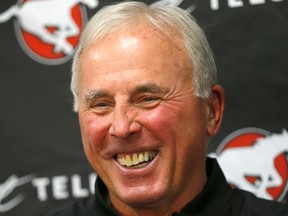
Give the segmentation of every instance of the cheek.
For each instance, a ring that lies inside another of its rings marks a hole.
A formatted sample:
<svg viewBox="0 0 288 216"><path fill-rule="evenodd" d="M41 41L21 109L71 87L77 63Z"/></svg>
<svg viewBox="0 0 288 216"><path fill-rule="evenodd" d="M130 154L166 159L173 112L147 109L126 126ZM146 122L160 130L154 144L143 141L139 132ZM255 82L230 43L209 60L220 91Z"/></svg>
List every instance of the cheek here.
<svg viewBox="0 0 288 216"><path fill-rule="evenodd" d="M206 125L207 123L205 115L204 108L199 104L194 104L190 106L185 105L180 107L178 103L175 106L169 105L159 107L144 114L143 117L145 119L144 126L157 137L163 141L166 140L165 144L166 143L174 143L173 149L180 146L184 150L191 150L191 148L197 148L198 143L204 143L206 139Z"/></svg>
<svg viewBox="0 0 288 216"><path fill-rule="evenodd" d="M181 116L176 112L166 107L157 107L159 108L148 111L148 113L144 112L141 119L144 128L146 129L159 139L163 140L161 141L168 140L169 142L173 142L175 141L175 137L179 127L179 122L182 121Z"/></svg>
<svg viewBox="0 0 288 216"><path fill-rule="evenodd" d="M103 147L101 144L105 138L108 129L108 125L106 125L104 120L92 114L89 114L85 116L79 116L79 121L81 130L81 134L84 147L86 154L89 152L99 153Z"/></svg>

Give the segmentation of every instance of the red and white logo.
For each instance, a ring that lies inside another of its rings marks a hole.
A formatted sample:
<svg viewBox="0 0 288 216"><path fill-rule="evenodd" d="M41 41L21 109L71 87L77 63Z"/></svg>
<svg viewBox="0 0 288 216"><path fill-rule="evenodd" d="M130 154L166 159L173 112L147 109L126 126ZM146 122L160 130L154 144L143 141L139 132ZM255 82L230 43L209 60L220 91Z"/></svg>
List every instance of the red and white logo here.
<svg viewBox="0 0 288 216"><path fill-rule="evenodd" d="M288 152L288 134L285 129L281 134L272 134L265 130L256 128L244 128L234 132L224 139L216 151L216 157L223 171L228 182L232 185L238 188L249 191L255 194L256 196L267 199L281 201L285 196L287 191L288 169L287 158L285 153Z"/></svg>
<svg viewBox="0 0 288 216"><path fill-rule="evenodd" d="M77 46L80 34L87 20L87 15L84 6L85 5L90 8L94 8L98 6L98 0L19 0L18 3L0 14L0 23L8 21L10 18L15 17L14 26L18 41L25 53L34 60L42 64L53 65L62 64L70 60L76 46Z"/></svg>

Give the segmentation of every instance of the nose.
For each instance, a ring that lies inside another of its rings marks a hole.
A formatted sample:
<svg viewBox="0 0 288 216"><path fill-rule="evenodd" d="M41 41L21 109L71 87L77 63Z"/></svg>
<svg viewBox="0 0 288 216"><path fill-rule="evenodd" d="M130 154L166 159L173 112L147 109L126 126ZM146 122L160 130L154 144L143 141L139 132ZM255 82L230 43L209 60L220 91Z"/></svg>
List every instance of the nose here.
<svg viewBox="0 0 288 216"><path fill-rule="evenodd" d="M126 108L128 107L121 105L123 106L115 106L114 109L112 116L111 125L109 129L109 134L114 137L120 139L124 140L128 139L131 135L141 131L141 126L139 122L135 121L135 112L131 109Z"/></svg>

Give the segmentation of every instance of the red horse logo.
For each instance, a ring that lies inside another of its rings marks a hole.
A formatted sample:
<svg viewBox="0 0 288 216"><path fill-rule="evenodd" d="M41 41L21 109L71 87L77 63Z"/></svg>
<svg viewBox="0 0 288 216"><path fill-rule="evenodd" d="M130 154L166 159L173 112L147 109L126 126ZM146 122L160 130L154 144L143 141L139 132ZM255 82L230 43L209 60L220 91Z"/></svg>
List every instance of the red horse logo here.
<svg viewBox="0 0 288 216"><path fill-rule="evenodd" d="M98 6L98 0L26 0L13 6L1 14L0 15L0 22L5 22L14 17L16 18L15 25L16 34L19 42L27 54L33 59L41 63L48 64L60 64L68 61L73 53L75 47L77 46L80 33L83 28L85 23L87 20L84 15L86 15L84 10L80 4L86 5L90 8L94 8Z"/></svg>
<svg viewBox="0 0 288 216"><path fill-rule="evenodd" d="M281 201L284 197L287 191L288 167L285 153L288 152L288 134L285 129L281 134L271 134L267 131L255 128L245 128L237 131L228 136L219 146L215 155L226 177L228 182L237 187L252 192L257 196L262 198Z"/></svg>

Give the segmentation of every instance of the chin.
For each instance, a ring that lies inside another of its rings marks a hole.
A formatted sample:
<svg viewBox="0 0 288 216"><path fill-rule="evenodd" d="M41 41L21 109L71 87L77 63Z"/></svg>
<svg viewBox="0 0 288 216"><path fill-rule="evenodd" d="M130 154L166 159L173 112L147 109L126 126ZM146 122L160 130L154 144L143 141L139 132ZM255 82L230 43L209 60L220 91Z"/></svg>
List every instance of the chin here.
<svg viewBox="0 0 288 216"><path fill-rule="evenodd" d="M137 187L127 188L123 191L118 193L118 197L119 201L129 206L133 206L135 208L143 208L152 207L159 204L160 203L164 201L167 196L168 186L167 189L161 185L159 186L155 185L153 186L145 186Z"/></svg>

